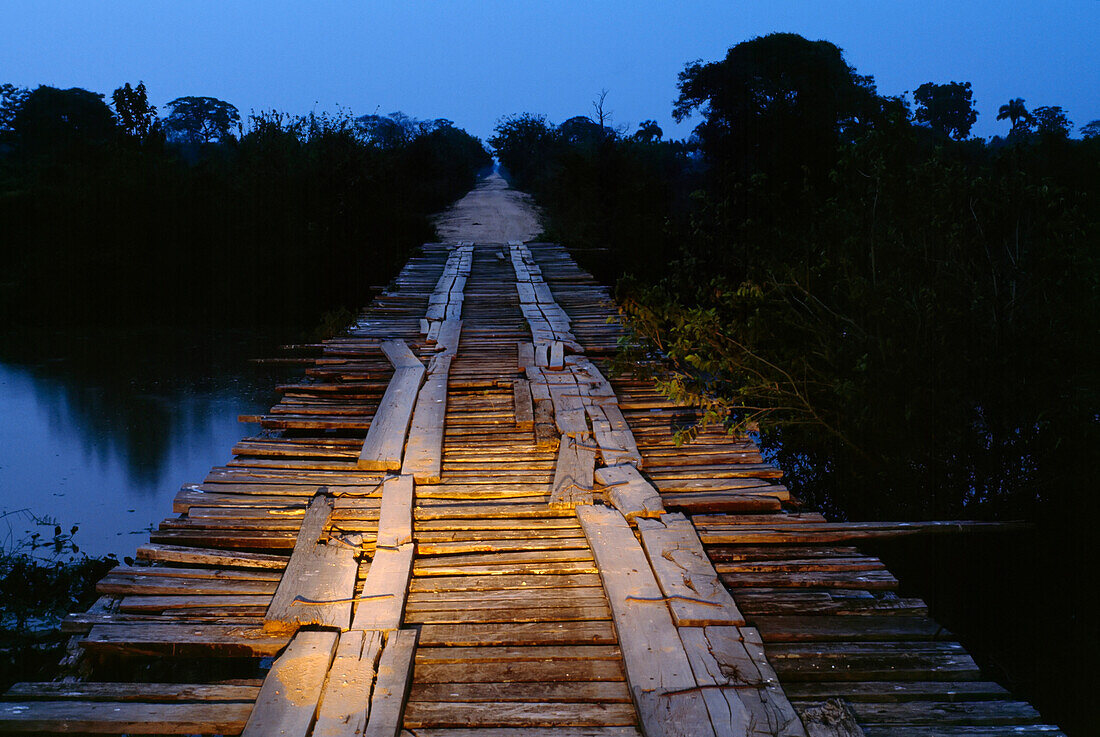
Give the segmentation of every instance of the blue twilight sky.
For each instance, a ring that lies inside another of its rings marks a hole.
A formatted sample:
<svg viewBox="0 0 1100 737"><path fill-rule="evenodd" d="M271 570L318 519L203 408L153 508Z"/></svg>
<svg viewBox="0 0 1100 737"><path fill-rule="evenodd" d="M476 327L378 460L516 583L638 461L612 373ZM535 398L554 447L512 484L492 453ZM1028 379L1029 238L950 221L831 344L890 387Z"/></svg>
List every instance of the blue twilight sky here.
<svg viewBox="0 0 1100 737"><path fill-rule="evenodd" d="M347 109L357 115L398 110L419 118L447 117L476 135L487 137L499 116L526 111L544 113L554 122L591 111L591 100L605 87L614 124L634 129L640 121L652 117L673 137L687 136L694 122L674 125L670 117L677 73L692 59L715 60L740 41L777 30L835 42L860 73L874 75L882 94L899 94L926 82L971 81L979 116L974 135L1006 134L1009 124L995 121L997 107L1013 97L1024 97L1028 106L1063 105L1076 127L1100 116L1100 0L952 0L890 0L717 2L474 0L426 0L292 3L281 0L122 0L102 1L4 0L0 5L0 81L25 86L76 86L107 94L126 81L144 80L155 105L186 95L214 96L235 104L243 112L272 108L295 113Z"/></svg>

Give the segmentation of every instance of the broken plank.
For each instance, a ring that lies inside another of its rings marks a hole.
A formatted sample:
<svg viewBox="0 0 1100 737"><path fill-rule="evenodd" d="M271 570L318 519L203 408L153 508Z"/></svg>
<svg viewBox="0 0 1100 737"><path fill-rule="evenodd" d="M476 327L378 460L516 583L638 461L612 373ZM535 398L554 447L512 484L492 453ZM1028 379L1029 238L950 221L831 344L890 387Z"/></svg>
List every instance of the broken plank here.
<svg viewBox="0 0 1100 737"><path fill-rule="evenodd" d="M292 631L301 625L314 624L347 629L351 618L351 603L358 567L356 560L357 549L333 540L320 544L319 538L333 511L334 500L328 495L319 495L314 498L306 512L293 552L265 617L265 628L271 631Z"/></svg>
<svg viewBox="0 0 1100 737"><path fill-rule="evenodd" d="M629 522L638 517L659 517L665 512L660 495L657 491L639 472L636 467L628 463L600 468L595 474L595 480L607 487L606 493L608 500Z"/></svg>
<svg viewBox="0 0 1100 737"><path fill-rule="evenodd" d="M715 735L704 703L698 691L688 658L645 554L625 519L617 510L595 505L577 507L577 514L591 546L612 610L631 692L645 733L649 735Z"/></svg>
<svg viewBox="0 0 1100 737"><path fill-rule="evenodd" d="M353 630L341 634L334 658L319 705L316 724L312 732L312 737L342 737L362 734L366 726L377 664L382 645L382 632Z"/></svg>
<svg viewBox="0 0 1100 737"><path fill-rule="evenodd" d="M366 630L391 630L400 626L402 620L406 595L413 563L414 544L410 542L393 549L386 548L377 550L363 584L363 592L358 598L352 628Z"/></svg>
<svg viewBox="0 0 1100 737"><path fill-rule="evenodd" d="M555 508L571 508L581 504L591 504L593 497L593 479L595 460L594 451L581 446L573 437L561 436L554 478L551 490L550 507Z"/></svg>
<svg viewBox="0 0 1100 737"><path fill-rule="evenodd" d="M668 600L673 619L678 627L725 624L730 625L744 625L745 621L731 596L719 580L718 575L706 554L692 524L680 513L663 515L659 520L639 519L637 523L645 549L661 590Z"/></svg>
<svg viewBox="0 0 1100 737"><path fill-rule="evenodd" d="M410 684L417 641L417 630L393 630L388 635L378 663L376 684L371 698L369 719L363 737L395 737L401 729L405 703Z"/></svg>

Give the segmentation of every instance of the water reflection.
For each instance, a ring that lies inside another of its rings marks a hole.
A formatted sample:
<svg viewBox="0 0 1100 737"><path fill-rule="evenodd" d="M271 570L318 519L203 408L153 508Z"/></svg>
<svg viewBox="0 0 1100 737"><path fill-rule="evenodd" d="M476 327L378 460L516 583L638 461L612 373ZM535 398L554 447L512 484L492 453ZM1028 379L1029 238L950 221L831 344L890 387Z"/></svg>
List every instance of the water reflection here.
<svg viewBox="0 0 1100 737"><path fill-rule="evenodd" d="M233 442L256 429L237 423L237 414L263 411L274 402L273 386L289 372L248 363L248 356L271 355L276 341L272 334L221 330L166 334L154 331L73 335L6 336L0 351L0 512L26 508L37 515L51 517L64 527L80 524L76 540L85 552L128 554L141 542L146 530L171 512L171 500L181 483L201 480L211 466L227 461ZM11 531L14 539L33 532L25 525Z"/></svg>

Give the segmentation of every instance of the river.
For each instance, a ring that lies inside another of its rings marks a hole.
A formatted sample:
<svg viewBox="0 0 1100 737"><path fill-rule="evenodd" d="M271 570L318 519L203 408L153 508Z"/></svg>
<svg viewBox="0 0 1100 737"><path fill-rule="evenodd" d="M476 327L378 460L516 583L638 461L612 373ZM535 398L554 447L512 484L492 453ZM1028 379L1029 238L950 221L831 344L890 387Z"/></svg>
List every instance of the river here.
<svg viewBox="0 0 1100 737"><path fill-rule="evenodd" d="M67 536L74 525L78 528L71 541L83 552L98 556L115 553L121 559L147 540L149 529L171 514L172 499L182 483L201 481L211 467L228 461L234 441L258 431L258 426L239 424L238 415L264 411L275 402L275 384L300 372L300 367L252 363L248 358L274 356L279 342L288 340L295 331L249 331L203 326L187 331L151 329L9 334L0 342L0 515L0 540L7 551L26 545L37 532L39 541L54 538L55 524Z"/></svg>

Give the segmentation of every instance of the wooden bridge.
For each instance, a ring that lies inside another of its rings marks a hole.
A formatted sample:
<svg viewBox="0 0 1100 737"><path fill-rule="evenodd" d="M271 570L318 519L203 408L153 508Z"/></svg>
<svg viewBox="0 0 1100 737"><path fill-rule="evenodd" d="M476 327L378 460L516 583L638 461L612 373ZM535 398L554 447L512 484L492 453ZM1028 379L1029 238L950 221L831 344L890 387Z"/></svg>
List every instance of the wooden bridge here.
<svg viewBox="0 0 1100 737"><path fill-rule="evenodd" d="M74 637L65 679L15 685L0 703L0 729L7 732L549 737L877 735L1058 735L1034 710L986 679L959 643L929 618L924 602L897 594L897 582L878 559L859 552L859 540L917 530L902 524L831 524L818 514L790 512L780 470L764 462L752 441L710 430L686 447L674 446L671 430L694 413L661 397L648 380L608 370L621 333L607 292L552 243L428 243L345 334L325 343L301 382L280 387L281 401L258 420L265 432L237 443L231 462L178 492L173 513L136 553L137 563L116 568L99 583L100 601L64 624Z"/></svg>

